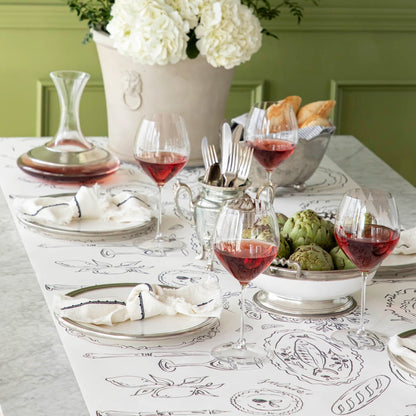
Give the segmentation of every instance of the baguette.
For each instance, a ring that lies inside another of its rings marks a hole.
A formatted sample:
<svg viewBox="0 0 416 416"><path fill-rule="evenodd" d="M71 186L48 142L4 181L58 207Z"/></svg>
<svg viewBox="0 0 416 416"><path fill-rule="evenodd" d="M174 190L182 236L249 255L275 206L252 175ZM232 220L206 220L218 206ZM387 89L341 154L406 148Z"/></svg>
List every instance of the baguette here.
<svg viewBox="0 0 416 416"><path fill-rule="evenodd" d="M300 108L297 114L297 120L299 126L303 124L310 116L314 115L318 115L324 118L329 118L330 115L336 103L336 100L328 100L324 101L318 101L310 103Z"/></svg>
<svg viewBox="0 0 416 416"><path fill-rule="evenodd" d="M300 128L315 126L330 127L331 125L330 121L328 119L316 114L314 114L307 118L303 123L299 125L299 129Z"/></svg>
<svg viewBox="0 0 416 416"><path fill-rule="evenodd" d="M292 104L288 101L282 100L281 104L274 104L270 106L267 110L266 117L269 123L268 130L271 133L276 133L282 131L287 130L288 120L289 122L290 112L293 108Z"/></svg>

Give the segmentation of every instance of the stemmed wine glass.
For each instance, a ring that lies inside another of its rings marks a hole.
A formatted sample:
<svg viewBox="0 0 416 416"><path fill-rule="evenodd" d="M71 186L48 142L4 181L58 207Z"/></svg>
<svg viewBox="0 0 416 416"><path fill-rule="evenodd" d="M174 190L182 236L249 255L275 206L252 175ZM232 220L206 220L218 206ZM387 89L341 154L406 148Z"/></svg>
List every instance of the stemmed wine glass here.
<svg viewBox="0 0 416 416"><path fill-rule="evenodd" d="M253 154L257 161L265 168L267 175L267 183L272 186L272 173L277 166L291 155L294 151L298 141L298 126L296 116L292 106L288 103L281 103L274 101L264 101L253 105L246 120L245 133L245 139L248 145L253 148Z"/></svg>
<svg viewBox="0 0 416 416"><path fill-rule="evenodd" d="M241 283L241 319L240 336L237 342L229 342L215 347L211 353L217 360L232 361L238 364L258 364L265 357L265 353L254 345L247 344L244 333L244 307L245 289L248 283L265 270L276 256L279 245L279 232L275 214L270 203L250 198L247 194L241 198L231 201L222 208L219 214L214 233L214 251L218 259L231 275Z"/></svg>
<svg viewBox="0 0 416 416"><path fill-rule="evenodd" d="M158 196L158 217L156 235L154 239L144 242L139 245L142 249L148 251L149 254L154 253L158 255L162 254L166 251L181 248L183 243L171 237L164 237L161 230L162 220L162 207L161 203L162 193L162 189L166 183L182 170L188 160L190 152L190 144L184 120L181 115L170 113L155 113L144 116L139 126L134 143L134 156L136 160L145 173L156 182L159 191Z"/></svg>
<svg viewBox="0 0 416 416"><path fill-rule="evenodd" d="M398 211L394 198L391 194L377 189L360 188L347 192L343 197L336 216L334 232L337 243L346 255L357 267L361 272L362 277L361 298L360 321L358 329L335 331L333 338L340 340L353 340L353 344L363 349L376 349L380 343L383 344L384 335L365 329L364 316L366 305L366 286L369 275L375 273L379 265L392 251L398 242L400 234Z"/></svg>

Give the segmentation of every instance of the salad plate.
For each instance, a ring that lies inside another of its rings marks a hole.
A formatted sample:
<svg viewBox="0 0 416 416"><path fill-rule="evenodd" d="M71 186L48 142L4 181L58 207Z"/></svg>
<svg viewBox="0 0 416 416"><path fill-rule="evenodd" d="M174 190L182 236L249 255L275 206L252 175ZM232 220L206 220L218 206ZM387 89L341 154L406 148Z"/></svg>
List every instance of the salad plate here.
<svg viewBox="0 0 416 416"><path fill-rule="evenodd" d="M65 317L55 314L56 319L65 327L81 332L83 334L121 341L149 341L181 337L208 329L217 323L218 319L211 317L205 317L187 316L179 314L169 316L165 315L161 315L141 320L120 322L111 326L77 322ZM132 288L139 283L113 283L84 287L70 292L65 295L76 298L101 299L126 299Z"/></svg>

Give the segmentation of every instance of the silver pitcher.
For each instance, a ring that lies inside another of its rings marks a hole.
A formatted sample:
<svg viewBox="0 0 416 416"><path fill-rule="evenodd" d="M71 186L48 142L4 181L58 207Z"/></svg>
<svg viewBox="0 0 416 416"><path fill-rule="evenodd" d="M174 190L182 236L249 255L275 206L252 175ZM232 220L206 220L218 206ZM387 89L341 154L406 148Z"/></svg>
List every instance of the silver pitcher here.
<svg viewBox="0 0 416 416"><path fill-rule="evenodd" d="M179 216L188 221L190 220L195 228L201 247L201 252L200 259L207 259L207 264L206 268L213 271L213 254L212 239L217 218L221 208L225 202L241 197L251 184L248 180L245 184L235 188L214 186L203 183L203 176L198 179L200 187L200 192L194 199L191 190L189 186L181 182L176 182L174 186L175 196L175 203ZM188 194L188 202L191 213L187 215L183 210L180 204L180 197L182 189Z"/></svg>

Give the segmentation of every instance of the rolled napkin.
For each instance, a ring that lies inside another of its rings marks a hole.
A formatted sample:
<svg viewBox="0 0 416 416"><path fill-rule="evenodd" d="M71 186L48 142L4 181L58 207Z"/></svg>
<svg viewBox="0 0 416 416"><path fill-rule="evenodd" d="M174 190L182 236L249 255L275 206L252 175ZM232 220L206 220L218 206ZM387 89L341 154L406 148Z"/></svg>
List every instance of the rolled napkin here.
<svg viewBox="0 0 416 416"><path fill-rule="evenodd" d="M221 295L219 286L217 281L211 278L207 278L197 283L179 288L166 288L159 285L153 285L145 283L139 284L133 288L125 300L118 299L100 299L76 298L60 294L54 296L53 308L56 314L74 321L99 325L110 325L128 320L141 320L159 315L171 315L180 314L189 316L208 317L219 317L222 309Z"/></svg>
<svg viewBox="0 0 416 416"><path fill-rule="evenodd" d="M392 253L395 254L403 254L407 255L416 253L416 227L410 229L402 231L401 232L399 241Z"/></svg>
<svg viewBox="0 0 416 416"><path fill-rule="evenodd" d="M73 197L63 196L58 196L31 198L16 198L14 202L15 209L24 216L35 218L41 221L60 225L69 223L74 220L81 219L96 219L111 220L122 222L142 221L145 222L150 220L152 215L152 211L143 199L132 193L127 191L122 191L114 195L101 190L97 183L92 187L81 186L77 193Z"/></svg>
<svg viewBox="0 0 416 416"><path fill-rule="evenodd" d="M412 366L416 368L416 331L415 336L403 337L398 336L400 335L395 335L390 338L388 344L389 349L392 354L401 358Z"/></svg>

